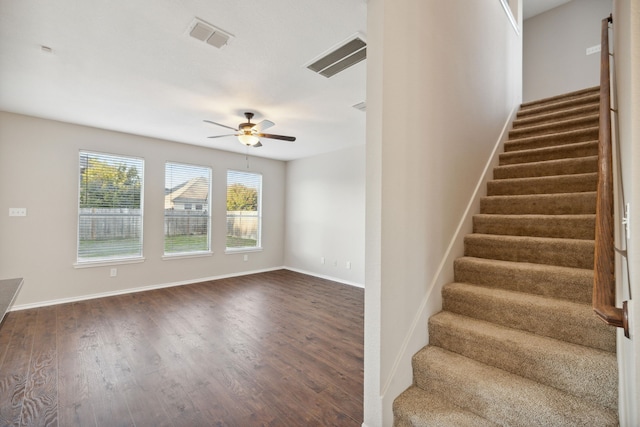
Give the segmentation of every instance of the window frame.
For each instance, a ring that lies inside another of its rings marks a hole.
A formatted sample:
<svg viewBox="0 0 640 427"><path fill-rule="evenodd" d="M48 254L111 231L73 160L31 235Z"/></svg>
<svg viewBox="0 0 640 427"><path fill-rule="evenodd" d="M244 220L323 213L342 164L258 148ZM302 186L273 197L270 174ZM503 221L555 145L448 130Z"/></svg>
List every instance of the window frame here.
<svg viewBox="0 0 640 427"><path fill-rule="evenodd" d="M257 219L257 237L255 246L238 246L228 247L228 231L225 235L225 253L227 254L253 252L258 252L263 250L262 239L262 228L263 212L262 208L263 184L263 174L258 172L251 172L232 169L228 169L226 176L225 212L226 229L228 230L229 211L226 209L228 200L229 180L230 173L234 174L251 175L259 177L259 187L257 190L257 213L255 216Z"/></svg>
<svg viewBox="0 0 640 427"><path fill-rule="evenodd" d="M166 161L164 172L165 184L164 188L166 189L167 177L167 169L168 165L172 165L180 167L204 169L208 172L208 185L207 204L201 204L202 208L207 207L206 213L207 223L206 241L207 249L203 250L193 250L174 252L167 252L167 245L166 241L167 237L166 229L167 209L163 210L163 252L162 259L190 258L191 257L209 256L213 255L212 248L212 196L213 170L210 166L193 164L173 161ZM196 204L192 202L185 203L184 210L195 213L202 213L205 209L198 210L194 208Z"/></svg>
<svg viewBox="0 0 640 427"><path fill-rule="evenodd" d="M144 252L144 187L145 159L141 157L121 154L110 153L81 149L78 153L78 167L76 171L78 181L77 185L76 212L76 262L72 265L76 268L99 267L99 266L138 263L145 261ZM139 163L140 169L138 172L140 182L139 197L139 214L130 216L139 218L139 246L140 250L139 254L120 256L103 256L81 257L81 229L82 223L81 216L87 216L82 214L81 209L82 175L83 163L83 157L86 157L86 166L92 157L99 160L106 159L122 159L129 167L133 163Z"/></svg>

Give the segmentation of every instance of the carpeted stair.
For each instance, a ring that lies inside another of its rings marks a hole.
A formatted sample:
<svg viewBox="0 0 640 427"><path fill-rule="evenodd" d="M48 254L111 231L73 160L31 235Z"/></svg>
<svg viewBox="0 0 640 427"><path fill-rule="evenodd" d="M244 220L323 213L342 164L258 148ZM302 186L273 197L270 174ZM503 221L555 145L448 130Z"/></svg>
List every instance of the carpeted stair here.
<svg viewBox="0 0 640 427"><path fill-rule="evenodd" d="M494 175L481 202L481 212L474 217L474 233L465 237L465 256L454 262L455 281L442 288L443 310L429 319L429 344L413 356L414 384L394 401L394 427L415 426L617 426L617 364L615 350L615 330L596 319L591 307L597 173L598 87L522 105Z"/></svg>

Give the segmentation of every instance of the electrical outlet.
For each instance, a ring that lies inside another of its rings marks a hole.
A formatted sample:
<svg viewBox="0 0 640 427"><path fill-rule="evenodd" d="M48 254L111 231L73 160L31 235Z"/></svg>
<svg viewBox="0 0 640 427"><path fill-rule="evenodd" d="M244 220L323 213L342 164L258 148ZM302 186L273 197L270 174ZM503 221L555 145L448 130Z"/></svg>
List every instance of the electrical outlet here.
<svg viewBox="0 0 640 427"><path fill-rule="evenodd" d="M321 257L320 259L320 263L323 264L325 264L325 257Z"/></svg>
<svg viewBox="0 0 640 427"><path fill-rule="evenodd" d="M110 271L110 277L116 277L117 275L117 268L111 268Z"/></svg>
<svg viewBox="0 0 640 427"><path fill-rule="evenodd" d="M245 254L243 258L243 262L244 260L245 262L249 260L249 255L247 254Z"/></svg>
<svg viewBox="0 0 640 427"><path fill-rule="evenodd" d="M588 48L586 48L586 55L589 55L597 53L601 51L601 45L599 44Z"/></svg>
<svg viewBox="0 0 640 427"><path fill-rule="evenodd" d="M25 208L9 208L9 216L16 217L23 217L27 216L27 209Z"/></svg>
<svg viewBox="0 0 640 427"><path fill-rule="evenodd" d="M352 262L348 261L346 263L346 269L351 269L351 263Z"/></svg>

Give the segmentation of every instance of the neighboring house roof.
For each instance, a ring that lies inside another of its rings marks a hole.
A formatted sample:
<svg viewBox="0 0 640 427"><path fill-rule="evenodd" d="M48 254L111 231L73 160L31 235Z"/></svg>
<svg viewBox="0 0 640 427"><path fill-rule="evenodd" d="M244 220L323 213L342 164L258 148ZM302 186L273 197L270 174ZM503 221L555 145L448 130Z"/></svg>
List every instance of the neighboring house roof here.
<svg viewBox="0 0 640 427"><path fill-rule="evenodd" d="M175 187L169 191L169 193L165 195L165 209L170 209L174 208L176 204L194 203L199 203L206 204L209 194L209 189L208 180L202 176L197 178L193 178L185 183Z"/></svg>

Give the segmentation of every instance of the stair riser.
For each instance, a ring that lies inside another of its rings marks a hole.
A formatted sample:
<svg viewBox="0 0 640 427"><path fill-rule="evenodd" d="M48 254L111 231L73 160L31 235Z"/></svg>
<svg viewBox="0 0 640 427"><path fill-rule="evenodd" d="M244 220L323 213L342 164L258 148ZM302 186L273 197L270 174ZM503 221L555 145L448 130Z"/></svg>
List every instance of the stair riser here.
<svg viewBox="0 0 640 427"><path fill-rule="evenodd" d="M556 111L548 113L530 114L524 117L518 117L513 124L513 129L517 129L521 127L526 127L538 125L579 118L580 117L587 116L599 113L599 104L597 103L566 109Z"/></svg>
<svg viewBox="0 0 640 427"><path fill-rule="evenodd" d="M473 233L483 234L560 238L594 240L595 216L582 216L578 217L568 216L509 216L487 215L477 215L473 217Z"/></svg>
<svg viewBox="0 0 640 427"><path fill-rule="evenodd" d="M465 256L508 261L533 263L589 269L594 266L594 241L565 239L539 239L521 238L505 239L501 236L479 235L467 235L465 239Z"/></svg>
<svg viewBox="0 0 640 427"><path fill-rule="evenodd" d="M598 126L599 118L596 116L589 116L582 118L569 120L565 121L555 122L533 126L514 129L509 132L509 139L513 139L537 136L552 134L554 133L571 131L591 127Z"/></svg>
<svg viewBox="0 0 640 427"><path fill-rule="evenodd" d="M499 166L514 164L518 164L570 158L593 156L598 155L598 146L596 141L592 143L581 143L535 150L526 150L499 154Z"/></svg>
<svg viewBox="0 0 640 427"><path fill-rule="evenodd" d="M443 309L455 313L552 338L605 351L615 352L615 330L597 319L589 305L574 304L570 309L563 304L557 304L549 300L532 302L528 300L521 301L495 293L490 294L472 289L455 284L448 284L443 289Z"/></svg>
<svg viewBox="0 0 640 427"><path fill-rule="evenodd" d="M525 380L521 381L511 374L488 367L479 367L462 356L446 357L439 352L427 353L423 355L419 353L414 359L414 376L418 387L447 396L450 401L500 425L516 427L581 426L618 426L615 412L590 406L586 401L572 404L564 393L547 386L539 385ZM515 379L517 384L511 383Z"/></svg>
<svg viewBox="0 0 640 427"><path fill-rule="evenodd" d="M533 214L552 215L595 214L596 202L596 192L586 193L547 195L501 196L481 197L481 214Z"/></svg>
<svg viewBox="0 0 640 427"><path fill-rule="evenodd" d="M533 178L525 178L505 180L496 180L488 182L487 187L487 192L488 196L504 195L546 194L588 192L597 190L597 172L592 174L570 175L555 177Z"/></svg>
<svg viewBox="0 0 640 427"><path fill-rule="evenodd" d="M515 139L509 140L505 142L504 149L505 153L509 153L515 151L552 147L583 142L593 142L598 140L598 127L593 127L570 132L565 132L541 136Z"/></svg>
<svg viewBox="0 0 640 427"><path fill-rule="evenodd" d="M597 156L592 156L583 158L556 160L543 162L501 166L494 168L493 175L494 179L504 179L566 175L575 174L594 173L598 171Z"/></svg>
<svg viewBox="0 0 640 427"><path fill-rule="evenodd" d="M593 271L557 268L533 264L522 264L504 263L487 260L462 257L454 261L454 276L456 282L475 284L487 287L513 291L573 301L578 303L591 304L593 284Z"/></svg>
<svg viewBox="0 0 640 427"><path fill-rule="evenodd" d="M430 318L429 327L430 345L437 346L491 366L510 372L569 393L610 409L616 409L617 401L617 393L604 393L603 390L615 390L617 381L617 364L615 355L606 352L591 350L585 350L581 347L562 345L554 345L555 341L549 340L510 330L503 329L484 323L480 324L486 329L481 331L475 326L464 323L464 319L457 316L436 316Z"/></svg>

